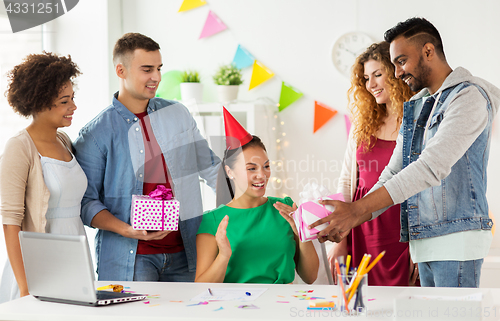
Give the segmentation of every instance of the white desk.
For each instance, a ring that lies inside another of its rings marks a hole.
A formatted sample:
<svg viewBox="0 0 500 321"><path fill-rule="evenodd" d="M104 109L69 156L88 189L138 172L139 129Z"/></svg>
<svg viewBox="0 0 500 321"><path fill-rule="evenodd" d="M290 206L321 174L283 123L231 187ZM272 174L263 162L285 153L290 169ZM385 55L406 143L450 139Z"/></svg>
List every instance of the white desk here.
<svg viewBox="0 0 500 321"><path fill-rule="evenodd" d="M130 290L151 295L160 294L160 299L149 299L150 305L142 302L132 302L101 307L88 307L39 301L30 296L9 302L0 305L0 320L90 320L94 321L129 320L262 320L295 320L299 319L312 320L329 320L338 318L339 313L335 311L315 311L307 310L310 301L298 299L292 296L302 294L295 291L308 290L315 290L309 296L323 297L334 301L335 287L326 285L274 285L179 283L116 282L130 287ZM376 299L368 302L368 315L358 318L373 320L394 320L394 298L408 290L413 294L458 296L481 292L486 293L490 291L494 299L489 310L491 316L486 320L500 320L500 289L413 288L385 287L368 287L368 299ZM231 301L219 302L211 302L207 305L189 306L186 305L196 303L188 300L207 290L208 287L215 289L219 287L240 287L251 291L252 287L267 287L267 291L254 301L244 303ZM245 304L254 304L261 309L241 309L236 307ZM425 318L427 311L423 311L422 320L438 320L435 318ZM98 286L110 284L110 282L97 282ZM276 301L287 301L290 303L280 303ZM213 311L222 306L223 310ZM496 310L496 317L492 315Z"/></svg>

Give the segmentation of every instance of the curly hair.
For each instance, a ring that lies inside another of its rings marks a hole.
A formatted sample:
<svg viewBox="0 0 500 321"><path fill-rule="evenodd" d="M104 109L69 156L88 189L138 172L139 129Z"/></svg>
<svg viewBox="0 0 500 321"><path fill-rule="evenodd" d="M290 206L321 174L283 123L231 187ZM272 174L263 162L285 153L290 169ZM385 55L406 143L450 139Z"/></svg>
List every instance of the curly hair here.
<svg viewBox="0 0 500 321"><path fill-rule="evenodd" d="M8 80L8 86L5 95L9 103L15 112L25 117L32 116L51 107L65 84L81 74L77 65L71 60L71 56L58 56L52 53L44 51L42 54L31 54L26 57L21 64L17 65L7 74Z"/></svg>
<svg viewBox="0 0 500 321"><path fill-rule="evenodd" d="M391 113L396 113L398 124L401 124L403 113L403 103L408 100L413 94L409 87L400 79L395 78L394 73L394 67L390 60L389 47L389 43L383 42L372 44L365 52L358 56L352 69L351 80L351 86L348 92L349 109L353 117L354 136L357 146L365 144L364 153L371 150L376 141L371 139L384 123L384 119ZM387 75L387 82L390 100L392 104L392 110L387 110L386 104L377 104L375 97L366 89L366 81L364 75L364 63L370 60L374 60L380 62Z"/></svg>

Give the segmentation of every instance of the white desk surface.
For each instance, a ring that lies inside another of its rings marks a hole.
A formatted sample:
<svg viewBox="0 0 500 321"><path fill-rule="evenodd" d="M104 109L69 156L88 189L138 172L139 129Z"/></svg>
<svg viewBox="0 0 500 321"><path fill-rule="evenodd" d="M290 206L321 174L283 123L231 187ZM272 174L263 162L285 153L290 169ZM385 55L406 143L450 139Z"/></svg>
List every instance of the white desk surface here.
<svg viewBox="0 0 500 321"><path fill-rule="evenodd" d="M129 287L131 291L152 295L160 295L157 299L146 299L150 301L148 305L142 301L125 303L99 307L89 307L40 301L31 296L26 297L9 302L0 305L0 320L103 320L107 321L118 320L255 320L263 321L270 320L290 320L303 319L310 320L339 318L340 312L333 311L317 311L307 310L310 300L300 300L292 296L305 294L296 291L315 290L307 296L323 297L329 300L337 300L331 296L336 294L336 287L327 285L298 285L226 284L180 283L118 282L102 282L95 282L99 286L116 283ZM495 318L492 314L488 320L500 320L500 289L424 288L380 287L368 287L368 315L360 318L374 320L394 320L394 298L405 294L422 295L461 296L480 292L491 293L493 300L490 304L489 310L491 314L496 313ZM269 288L256 301L245 302L226 301L212 302L206 305L186 306L195 302L189 300L202 292L207 292L208 287L215 289L222 287L233 288L238 287L249 291L253 288ZM254 304L260 309L242 309L237 307L246 304ZM276 301L287 301L290 303L280 303ZM424 313L422 320L426 320Z"/></svg>

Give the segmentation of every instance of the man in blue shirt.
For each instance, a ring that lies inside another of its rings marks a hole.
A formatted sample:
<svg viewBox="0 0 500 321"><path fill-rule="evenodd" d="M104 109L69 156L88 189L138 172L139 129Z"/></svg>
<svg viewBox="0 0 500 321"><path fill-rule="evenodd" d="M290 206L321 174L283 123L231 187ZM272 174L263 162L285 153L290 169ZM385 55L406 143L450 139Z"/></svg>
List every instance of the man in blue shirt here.
<svg viewBox="0 0 500 321"><path fill-rule="evenodd" d="M199 177L203 178L214 189L220 161L213 153L200 133L192 116L183 104L154 97L161 79L162 58L159 45L150 38L138 33L129 33L122 36L114 46L113 61L120 84L120 90L113 96L113 103L82 128L75 142L76 158L88 177L88 188L83 198L81 216L84 224L98 229L96 240L97 271L99 280L134 281L194 281L196 262L196 233L201 220L202 207ZM134 230L130 224L132 195L149 194L158 184L172 189L174 196L180 203L180 219L178 231L154 231Z"/></svg>

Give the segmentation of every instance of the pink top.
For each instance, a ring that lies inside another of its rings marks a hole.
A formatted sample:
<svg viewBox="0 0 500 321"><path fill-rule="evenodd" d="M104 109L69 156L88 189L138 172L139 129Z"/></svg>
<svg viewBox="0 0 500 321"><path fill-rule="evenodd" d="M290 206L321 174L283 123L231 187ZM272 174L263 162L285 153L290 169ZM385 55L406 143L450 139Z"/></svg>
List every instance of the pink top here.
<svg viewBox="0 0 500 321"><path fill-rule="evenodd" d="M381 252L385 250L386 254L369 273L368 280L369 285L382 286L407 286L409 282L409 254L408 243L400 243L400 205L391 207L381 215L354 228L348 238L348 250L352 257L352 267L358 267L364 254L371 254L372 260ZM359 168L358 183L353 201L360 199L376 184L381 173L391 158L396 142L378 139L370 152L363 153L364 143L356 150L356 160Z"/></svg>

